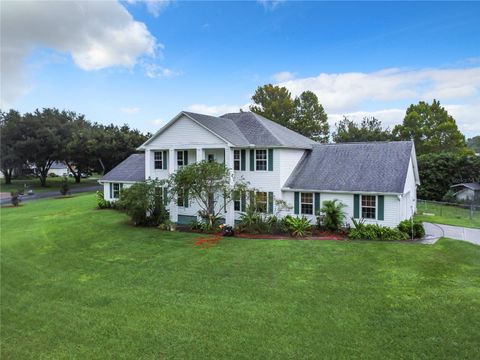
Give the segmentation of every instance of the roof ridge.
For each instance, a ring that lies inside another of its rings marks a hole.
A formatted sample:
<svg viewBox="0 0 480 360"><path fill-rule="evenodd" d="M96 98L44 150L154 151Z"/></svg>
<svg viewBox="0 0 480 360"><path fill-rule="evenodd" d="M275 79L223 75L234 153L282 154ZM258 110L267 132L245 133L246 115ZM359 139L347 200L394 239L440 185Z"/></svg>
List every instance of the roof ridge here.
<svg viewBox="0 0 480 360"><path fill-rule="evenodd" d="M269 121L274 122L272 121L267 119L262 116L257 114L253 112L251 112L253 115L261 125L263 127L280 143L282 143L282 140L277 137L273 132L264 125L261 118L265 119ZM281 126L283 125L277 124Z"/></svg>

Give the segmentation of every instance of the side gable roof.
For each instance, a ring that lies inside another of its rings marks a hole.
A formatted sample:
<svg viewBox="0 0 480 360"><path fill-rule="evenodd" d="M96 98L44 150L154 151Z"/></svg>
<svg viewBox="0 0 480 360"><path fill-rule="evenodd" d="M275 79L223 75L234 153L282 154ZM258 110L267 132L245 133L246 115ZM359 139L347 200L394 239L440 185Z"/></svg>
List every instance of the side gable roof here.
<svg viewBox="0 0 480 360"><path fill-rule="evenodd" d="M409 141L395 142L344 143L340 144L316 144L311 151L307 152L298 164L285 184L285 188L318 191L376 192L383 193L403 193L413 148L413 142Z"/></svg>
<svg viewBox="0 0 480 360"><path fill-rule="evenodd" d="M186 116L211 132L221 139L234 146L243 147L251 146L278 147L308 149L317 143L306 137L252 112L229 113L218 117L183 111L169 122L147 141L138 148L141 149L164 131L183 115Z"/></svg>
<svg viewBox="0 0 480 360"><path fill-rule="evenodd" d="M133 182L145 180L145 154L132 154L115 167L101 178L98 182L123 181L129 181Z"/></svg>

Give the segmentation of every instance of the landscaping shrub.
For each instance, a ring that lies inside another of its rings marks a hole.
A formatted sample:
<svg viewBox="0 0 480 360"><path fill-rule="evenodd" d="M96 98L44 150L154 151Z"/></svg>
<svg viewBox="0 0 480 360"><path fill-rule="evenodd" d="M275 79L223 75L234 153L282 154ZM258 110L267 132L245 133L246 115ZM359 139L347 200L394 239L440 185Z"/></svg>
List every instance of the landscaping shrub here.
<svg viewBox="0 0 480 360"><path fill-rule="evenodd" d="M343 209L347 206L341 202L337 203L337 199L332 200L323 201L323 206L320 211L323 216L323 226L327 229L333 232L338 232L341 228L344 220L346 216ZM321 223L319 219L317 219L317 223Z"/></svg>
<svg viewBox="0 0 480 360"><path fill-rule="evenodd" d="M20 193L17 191L11 191L10 196L11 194L11 204L16 207L19 206L20 201Z"/></svg>
<svg viewBox="0 0 480 360"><path fill-rule="evenodd" d="M296 237L304 237L309 234L311 233L312 226L310 223L309 219L304 216L300 217L296 217L289 216L285 217L285 222L288 228L289 233L293 236Z"/></svg>
<svg viewBox="0 0 480 360"><path fill-rule="evenodd" d="M413 220L413 238L423 238L425 235L425 228L424 230L423 222L417 220ZM412 225L411 220L404 220L398 225L398 229L402 232L406 234L411 238L412 236Z"/></svg>
<svg viewBox="0 0 480 360"><path fill-rule="evenodd" d="M368 224L366 225L362 222L358 222L353 219L352 218L355 228L349 231L348 238L356 240L370 240L393 241L404 240L408 239L408 235L402 232L397 228L391 228L384 226L376 224Z"/></svg>
<svg viewBox="0 0 480 360"><path fill-rule="evenodd" d="M104 199L104 192L100 190L96 192L96 196L97 206L99 209L107 209L112 207L112 203Z"/></svg>
<svg viewBox="0 0 480 360"><path fill-rule="evenodd" d="M62 196L66 196L70 191L70 188L68 178L65 176L63 176L60 186L60 190L59 188L60 193Z"/></svg>
<svg viewBox="0 0 480 360"><path fill-rule="evenodd" d="M255 206L248 206L245 212L241 214L240 221L238 228L240 231L250 233L252 234L269 233L271 229L263 214L256 210Z"/></svg>

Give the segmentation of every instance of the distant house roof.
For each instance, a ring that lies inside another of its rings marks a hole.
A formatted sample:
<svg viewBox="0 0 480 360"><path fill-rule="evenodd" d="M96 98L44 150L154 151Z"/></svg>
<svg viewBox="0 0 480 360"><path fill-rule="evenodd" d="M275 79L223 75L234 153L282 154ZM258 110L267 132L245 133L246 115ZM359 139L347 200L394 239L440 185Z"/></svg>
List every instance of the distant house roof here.
<svg viewBox="0 0 480 360"><path fill-rule="evenodd" d="M285 185L286 188L319 191L377 192L392 193L403 193L413 146L411 141L400 142L380 142L358 143L326 144L315 145L311 151L307 151L292 173Z"/></svg>
<svg viewBox="0 0 480 360"><path fill-rule="evenodd" d="M51 166L50 169L63 169L67 168L67 166L64 162L54 161Z"/></svg>
<svg viewBox="0 0 480 360"><path fill-rule="evenodd" d="M472 183L463 183L452 185L451 188L456 187L464 187L474 191L480 191L480 184L478 183L474 183L474 182Z"/></svg>
<svg viewBox="0 0 480 360"><path fill-rule="evenodd" d="M145 181L145 154L132 154L115 167L101 178L99 182L120 181L130 181L134 182L139 181Z"/></svg>
<svg viewBox="0 0 480 360"><path fill-rule="evenodd" d="M235 146L249 146L282 147L291 148L310 149L316 142L300 134L252 112L229 113L218 117L183 111L175 118L161 129L150 139L139 148L147 144L154 138L160 134L182 115L186 116L197 122L221 138Z"/></svg>

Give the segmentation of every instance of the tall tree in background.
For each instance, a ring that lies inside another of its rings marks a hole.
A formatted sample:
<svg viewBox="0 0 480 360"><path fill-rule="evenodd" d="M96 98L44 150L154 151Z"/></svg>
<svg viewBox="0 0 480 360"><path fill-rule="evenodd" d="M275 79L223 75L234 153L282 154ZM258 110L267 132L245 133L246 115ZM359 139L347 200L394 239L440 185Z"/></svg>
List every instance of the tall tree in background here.
<svg viewBox="0 0 480 360"><path fill-rule="evenodd" d="M467 146L471 149L476 153L480 153L480 136L475 136L473 137L468 139L467 142Z"/></svg>
<svg viewBox="0 0 480 360"><path fill-rule="evenodd" d="M329 139L329 127L327 114L325 112L323 107L319 102L318 98L312 91L306 91L301 93L301 95L294 100L295 110L295 114L292 129L297 132L318 142L327 143Z"/></svg>
<svg viewBox="0 0 480 360"><path fill-rule="evenodd" d="M250 106L250 110L271 120L281 125L298 132L305 136L317 141L328 142L329 127L326 114L316 95L310 91L303 92L300 96L293 99L290 92L286 88L268 84L257 88L257 89L252 99L255 104Z"/></svg>
<svg viewBox="0 0 480 360"><path fill-rule="evenodd" d="M69 135L65 149L64 160L70 171L74 177L76 183L80 183L82 173L88 173L94 165L95 159L95 144L93 136L93 132L91 123L85 119L84 115L78 115L72 113L73 117L69 129Z"/></svg>
<svg viewBox="0 0 480 360"><path fill-rule="evenodd" d="M20 125L22 118L21 114L17 111L11 109L8 113L0 111L0 169L4 176L6 184L11 184L13 173L16 168L20 168L24 162L15 149L15 145L21 136Z"/></svg>
<svg viewBox="0 0 480 360"><path fill-rule="evenodd" d="M263 116L286 127L291 128L295 111L295 105L290 92L284 87L275 86L271 84L258 87L252 98L255 104L250 106L250 110L255 113Z"/></svg>
<svg viewBox="0 0 480 360"><path fill-rule="evenodd" d="M383 141L391 140L392 134L388 128L383 128L381 121L373 117L364 117L361 123L358 124L344 116L344 119L339 122L336 126L336 130L332 135L334 143L351 142Z"/></svg>
<svg viewBox="0 0 480 360"><path fill-rule="evenodd" d="M402 125L398 125L393 129L393 133L396 138L400 140L413 140L418 154L433 153L444 151L445 152L461 152L466 150L466 144L464 135L460 132L454 119L437 100L433 100L432 104L422 101L414 105L410 105L406 112Z"/></svg>
<svg viewBox="0 0 480 360"><path fill-rule="evenodd" d="M18 156L23 159L31 165L35 165L35 173L41 182L41 186L46 186L46 181L49 170L54 161L64 159L65 155L65 149L69 133L69 127L72 117L72 113L70 112L46 108L41 111L37 110L33 113L27 113L23 115L22 120L19 125L19 129L22 133L15 146L15 150Z"/></svg>

